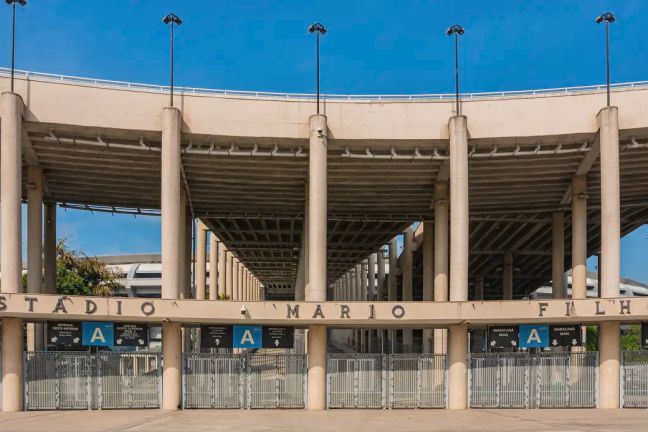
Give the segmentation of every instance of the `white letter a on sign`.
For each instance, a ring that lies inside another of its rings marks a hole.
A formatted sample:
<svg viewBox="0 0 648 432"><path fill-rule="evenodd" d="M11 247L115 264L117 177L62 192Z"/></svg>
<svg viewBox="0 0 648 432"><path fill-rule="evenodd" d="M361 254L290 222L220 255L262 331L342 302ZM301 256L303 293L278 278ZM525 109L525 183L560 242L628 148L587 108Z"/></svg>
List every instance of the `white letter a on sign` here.
<svg viewBox="0 0 648 432"><path fill-rule="evenodd" d="M255 343L254 339L250 330L245 330L243 335L241 339L241 344L248 343L253 344Z"/></svg>
<svg viewBox="0 0 648 432"><path fill-rule="evenodd" d="M533 328L530 332L529 335L527 342L527 344L531 343L533 341L537 343L542 343L541 339L538 333L537 329Z"/></svg>

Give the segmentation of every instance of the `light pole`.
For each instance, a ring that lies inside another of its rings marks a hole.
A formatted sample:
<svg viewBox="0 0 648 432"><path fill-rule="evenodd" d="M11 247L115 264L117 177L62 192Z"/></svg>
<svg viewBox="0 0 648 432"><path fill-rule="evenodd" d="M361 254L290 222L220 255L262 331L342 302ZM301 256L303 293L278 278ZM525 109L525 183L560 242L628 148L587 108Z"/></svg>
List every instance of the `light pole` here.
<svg viewBox="0 0 648 432"><path fill-rule="evenodd" d="M182 21L180 17L172 13L167 15L163 19L163 23L170 24L170 106L173 107L174 76L174 25L181 25Z"/></svg>
<svg viewBox="0 0 648 432"><path fill-rule="evenodd" d="M316 113L320 115L320 102L319 104L320 96L320 35L326 34L327 30L323 24L319 23L315 23L310 26L308 30L309 33L316 33L316 64L317 62L316 70L316 88L317 86L316 94L317 92L316 101L317 106L316 109Z"/></svg>
<svg viewBox="0 0 648 432"><path fill-rule="evenodd" d="M27 2L26 0L5 0L6 3L12 6L12 23L11 60L11 92L14 92L14 82L15 60L15 24L16 8L16 4L19 4L21 6L25 6Z"/></svg>
<svg viewBox="0 0 648 432"><path fill-rule="evenodd" d="M596 23L599 24L603 22L605 23L606 45L606 79L607 101L607 106L610 107L610 73L609 50L609 24L613 23L616 19L614 15L610 12L606 12L596 18Z"/></svg>
<svg viewBox="0 0 648 432"><path fill-rule="evenodd" d="M464 29L460 25L456 24L446 29L446 34L449 36L455 35L455 82L456 104L456 115L460 115L459 89L459 75L458 52L458 36L464 34Z"/></svg>

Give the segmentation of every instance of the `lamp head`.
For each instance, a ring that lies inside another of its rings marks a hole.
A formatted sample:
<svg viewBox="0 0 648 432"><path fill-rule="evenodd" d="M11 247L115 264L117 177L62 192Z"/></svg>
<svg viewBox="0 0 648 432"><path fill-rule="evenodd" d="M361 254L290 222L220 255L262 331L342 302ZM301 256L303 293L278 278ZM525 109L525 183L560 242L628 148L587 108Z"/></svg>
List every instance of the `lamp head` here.
<svg viewBox="0 0 648 432"><path fill-rule="evenodd" d="M18 3L20 6L25 6L27 2L27 0L5 0L6 3L10 5Z"/></svg>
<svg viewBox="0 0 648 432"><path fill-rule="evenodd" d="M457 24L454 25L450 27L446 30L446 34L449 36L454 35L452 34L462 35L464 34L464 30L463 27Z"/></svg>
<svg viewBox="0 0 648 432"><path fill-rule="evenodd" d="M326 34L327 30L323 24L319 23L314 23L308 28L308 32L311 33L319 32L319 33L323 35Z"/></svg>
<svg viewBox="0 0 648 432"><path fill-rule="evenodd" d="M599 24L604 21L607 25L608 24L615 22L616 19L614 15L610 12L606 12L596 18L596 23Z"/></svg>
<svg viewBox="0 0 648 432"><path fill-rule="evenodd" d="M167 24L172 23L177 25L181 25L183 23L182 22L181 18L176 15L172 13L167 15L163 18L163 23Z"/></svg>

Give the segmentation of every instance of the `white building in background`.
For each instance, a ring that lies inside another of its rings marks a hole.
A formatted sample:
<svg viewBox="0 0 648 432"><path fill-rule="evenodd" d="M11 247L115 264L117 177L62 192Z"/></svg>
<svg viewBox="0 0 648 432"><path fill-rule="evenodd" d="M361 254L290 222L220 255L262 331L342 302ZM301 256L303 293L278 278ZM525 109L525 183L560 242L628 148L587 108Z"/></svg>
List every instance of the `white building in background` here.
<svg viewBox="0 0 648 432"><path fill-rule="evenodd" d="M621 297L637 297L648 296L648 285L631 279L621 278L621 280L619 292ZM598 282L598 274L595 272L587 272L587 297L591 298L595 298L599 297ZM547 299L552 298L552 288L550 282L549 284L541 287L532 292L528 297L532 299ZM572 281L572 275L570 270L566 275L567 297L571 297Z"/></svg>

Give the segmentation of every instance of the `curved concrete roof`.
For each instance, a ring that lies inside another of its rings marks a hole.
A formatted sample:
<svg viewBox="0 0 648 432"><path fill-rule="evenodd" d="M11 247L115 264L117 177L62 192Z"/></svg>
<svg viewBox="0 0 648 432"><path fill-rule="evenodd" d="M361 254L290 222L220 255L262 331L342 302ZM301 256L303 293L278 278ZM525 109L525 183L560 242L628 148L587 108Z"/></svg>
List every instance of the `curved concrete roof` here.
<svg viewBox="0 0 648 432"><path fill-rule="evenodd" d="M596 115L605 102L604 89L588 88L464 96L462 112L468 117L470 154L471 276L484 276L494 293L499 289L502 254L510 249L516 253L516 294L523 295L550 278L551 211L569 209L571 177L577 173L588 174L590 253L598 248L599 177ZM290 287L294 281L301 242L305 184L308 170L308 119L314 110L314 100L304 95L247 94L188 90L175 98L183 114L183 167L195 215L204 219L251 270L268 285ZM332 280L415 220L432 220L431 203L434 183L447 177L447 123L454 105L446 96L334 97L323 101L329 127L329 275ZM15 87L26 103L26 162L43 166L48 198L64 204L152 209L159 208L161 111L168 101L164 88L38 75L19 75ZM630 232L648 219L648 85L642 83L617 86L611 100L620 110L622 232ZM0 72L0 90L10 87L6 73ZM566 251L570 250L570 223L566 220Z"/></svg>

